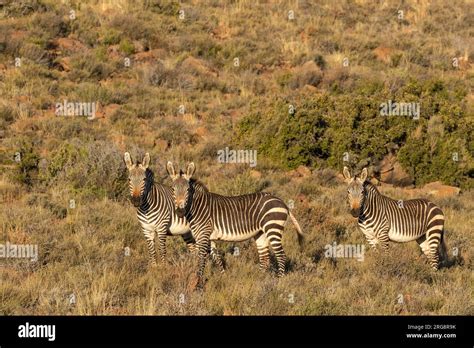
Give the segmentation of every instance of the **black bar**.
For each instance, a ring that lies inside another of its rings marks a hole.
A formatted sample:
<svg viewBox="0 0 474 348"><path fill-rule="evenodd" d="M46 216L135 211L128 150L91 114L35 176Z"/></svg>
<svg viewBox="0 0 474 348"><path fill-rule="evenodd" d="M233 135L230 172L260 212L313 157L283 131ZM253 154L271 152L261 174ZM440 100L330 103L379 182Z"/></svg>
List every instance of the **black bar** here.
<svg viewBox="0 0 474 348"><path fill-rule="evenodd" d="M370 316L280 317L200 317L102 316L98 317L72 316L65 317L53 316L14 316L0 318L0 347L5 348L14 346L39 345L52 346L73 344L104 345L115 344L138 345L151 344L161 346L185 346L214 345L225 346L233 344L244 346L275 344L291 347L308 345L313 346L322 344L327 345L374 345L387 344L397 346L403 345L430 346L446 345L471 347L474 341L472 332L474 327L472 317L462 316L436 316L431 317L409 316L400 317L390 316ZM38 325L55 325L55 340L51 342L46 338L22 338L18 336L20 326L27 323ZM456 337L427 337L409 338L407 334L436 335L455 334Z"/></svg>

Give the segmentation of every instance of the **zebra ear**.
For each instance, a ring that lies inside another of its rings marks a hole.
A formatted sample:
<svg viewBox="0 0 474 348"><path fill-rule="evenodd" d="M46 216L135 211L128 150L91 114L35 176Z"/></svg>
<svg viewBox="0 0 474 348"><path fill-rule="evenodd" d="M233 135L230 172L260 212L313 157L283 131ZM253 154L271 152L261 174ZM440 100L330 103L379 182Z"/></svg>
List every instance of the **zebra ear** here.
<svg viewBox="0 0 474 348"><path fill-rule="evenodd" d="M142 162L142 166L146 169L148 168L150 161L150 157L149 153L146 153L144 157Z"/></svg>
<svg viewBox="0 0 474 348"><path fill-rule="evenodd" d="M186 175L184 175L184 177L186 180L190 180L195 171L195 164L192 162L188 164Z"/></svg>
<svg viewBox="0 0 474 348"><path fill-rule="evenodd" d="M175 180L177 177L173 163L170 161L168 161L167 164L166 168L168 173L172 180Z"/></svg>
<svg viewBox="0 0 474 348"><path fill-rule="evenodd" d="M343 175L346 180L347 181L351 180L351 175L349 170L348 167L345 166L343 170Z"/></svg>
<svg viewBox="0 0 474 348"><path fill-rule="evenodd" d="M363 182L365 182L367 178L368 174L367 168L364 168L361 173L359 177L359 179Z"/></svg>
<svg viewBox="0 0 474 348"><path fill-rule="evenodd" d="M133 167L131 157L129 153L127 152L125 152L124 155L124 161L128 170L129 170Z"/></svg>

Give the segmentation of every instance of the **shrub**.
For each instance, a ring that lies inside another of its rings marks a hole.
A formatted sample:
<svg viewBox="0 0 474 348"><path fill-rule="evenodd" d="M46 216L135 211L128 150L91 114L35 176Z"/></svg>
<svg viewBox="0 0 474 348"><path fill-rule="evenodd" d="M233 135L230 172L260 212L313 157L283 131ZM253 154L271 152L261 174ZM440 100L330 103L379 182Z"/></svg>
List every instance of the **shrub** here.
<svg viewBox="0 0 474 348"><path fill-rule="evenodd" d="M5 104L0 104L0 128L6 128L6 125L11 124L14 120L14 110L9 105Z"/></svg>
<svg viewBox="0 0 474 348"><path fill-rule="evenodd" d="M356 89L351 93L340 94L325 93L320 96L302 97L291 102L295 109L295 113L290 113L288 108L291 103L278 100L266 108L259 104L247 116L242 118L236 128L234 141L257 149L281 168L294 168L301 164L318 167L329 166L339 170L343 164L343 157L346 152L349 156L349 163L360 166L374 164L381 160L388 152L386 144L392 143L398 145L400 163L415 179L418 185L434 180L439 180L466 188L474 185L468 168L472 168L473 160L469 150L473 148L474 126L466 118L466 106L459 102L464 98L465 89L458 84L456 88L446 88L445 84L437 80L428 80L423 82L411 81L392 92L376 81L356 84ZM389 100L403 102L420 102L420 118L416 120L407 116L382 116L379 111L381 103ZM459 157L459 161L453 160L454 152Z"/></svg>
<svg viewBox="0 0 474 348"><path fill-rule="evenodd" d="M102 43L106 46L119 44L121 40L121 35L122 35L120 31L112 28L107 28L103 36Z"/></svg>
<svg viewBox="0 0 474 348"><path fill-rule="evenodd" d="M134 54L135 52L135 48L133 44L129 40L125 39L123 39L120 43L119 49L125 54L128 55Z"/></svg>
<svg viewBox="0 0 474 348"><path fill-rule="evenodd" d="M34 15L30 24L30 29L33 33L36 38L43 42L46 48L47 42L53 38L58 37L63 37L67 36L70 30L69 25L63 18L63 15L54 11L49 11L44 13L37 13Z"/></svg>
<svg viewBox="0 0 474 348"><path fill-rule="evenodd" d="M29 187L33 185L38 178L38 166L40 158L35 149L35 146L32 140L27 138L21 138L18 143L18 150L15 154L15 158L14 158L17 163L16 171L14 174L14 180Z"/></svg>
<svg viewBox="0 0 474 348"><path fill-rule="evenodd" d="M127 175L122 158L122 153L116 148L114 144L104 141L88 142L83 142L76 138L69 141L65 141L51 156L51 160L48 166L47 180L50 186L59 184L72 191L88 195L99 196L106 196L110 198L121 198L127 187Z"/></svg>
<svg viewBox="0 0 474 348"><path fill-rule="evenodd" d="M75 55L71 57L71 66L72 68L69 74L69 78L74 81L83 80L99 80L107 78L116 68L109 62L103 62L98 59L94 54L90 53L85 54L81 53Z"/></svg>

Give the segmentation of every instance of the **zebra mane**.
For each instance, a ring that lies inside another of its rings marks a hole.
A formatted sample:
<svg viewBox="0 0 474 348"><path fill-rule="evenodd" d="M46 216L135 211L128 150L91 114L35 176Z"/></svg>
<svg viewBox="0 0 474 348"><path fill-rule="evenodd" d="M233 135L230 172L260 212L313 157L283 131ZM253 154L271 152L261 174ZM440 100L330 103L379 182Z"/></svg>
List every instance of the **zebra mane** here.
<svg viewBox="0 0 474 348"><path fill-rule="evenodd" d="M149 191L154 184L154 175L153 171L149 168L147 168L145 172L146 177L145 182L146 182L145 187L146 191L149 192Z"/></svg>
<svg viewBox="0 0 474 348"><path fill-rule="evenodd" d="M369 180L365 181L363 185L365 193L365 197L369 196L367 195L376 196L380 196L384 199L393 199L381 193L376 186L369 181L367 181Z"/></svg>
<svg viewBox="0 0 474 348"><path fill-rule="evenodd" d="M380 194L379 190L377 189L375 185L374 185L368 180L366 180L363 184L364 189L367 191L367 189L378 194Z"/></svg>
<svg viewBox="0 0 474 348"><path fill-rule="evenodd" d="M145 174L148 181L149 179L154 180L154 175L153 171L149 168L147 168L145 172Z"/></svg>
<svg viewBox="0 0 474 348"><path fill-rule="evenodd" d="M189 182L192 187L197 187L201 188L204 192L209 192L209 190L205 184L199 180L195 179L196 178L191 178Z"/></svg>

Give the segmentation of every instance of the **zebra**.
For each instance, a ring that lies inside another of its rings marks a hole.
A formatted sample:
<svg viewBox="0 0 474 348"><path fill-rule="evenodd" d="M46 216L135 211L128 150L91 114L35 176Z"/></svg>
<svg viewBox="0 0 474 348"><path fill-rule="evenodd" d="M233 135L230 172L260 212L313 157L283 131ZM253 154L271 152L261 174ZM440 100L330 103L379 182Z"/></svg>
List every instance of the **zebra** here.
<svg viewBox="0 0 474 348"><path fill-rule="evenodd" d="M172 180L172 192L175 206L178 216L185 216L190 223L192 233L196 240L199 258L199 264L197 276L197 287L202 287L206 258L207 253L218 254L214 241L224 241L239 242L254 238L257 246L260 269L265 270L270 270L270 247L273 251L278 263L277 276L282 276L285 272L286 256L281 243L283 229L289 216L295 226L300 246L302 245L304 237L301 228L296 219L282 200L268 193L261 192L237 196L224 196L210 192L204 184L192 178L195 171L195 163L189 163L186 172L176 172L172 162L168 162L167 171Z"/></svg>
<svg viewBox="0 0 474 348"><path fill-rule="evenodd" d="M124 155L124 161L129 173L129 178L130 200L137 209L136 214L147 243L148 251L148 261L151 268L157 265L156 259L155 234L158 238L159 254L161 263L165 261L166 253L166 237L172 235L181 235L189 251L195 250L195 241L191 233L190 226L186 219L177 215L174 207L172 191L170 187L154 183L154 175L149 167L150 159L149 153L146 153L141 163L138 160L134 165L130 155L127 151Z"/></svg>
<svg viewBox="0 0 474 348"><path fill-rule="evenodd" d="M444 260L447 256L444 235L444 215L441 209L433 203L425 199L415 199L403 201L397 201L381 194L376 187L367 180L367 168L363 169L360 175L352 177L348 168L344 166L343 175L348 186L348 200L352 216L358 218L358 225L372 248L376 248L379 243L384 251L388 251L389 240L402 243L416 240L434 270L438 270L441 256Z"/></svg>

